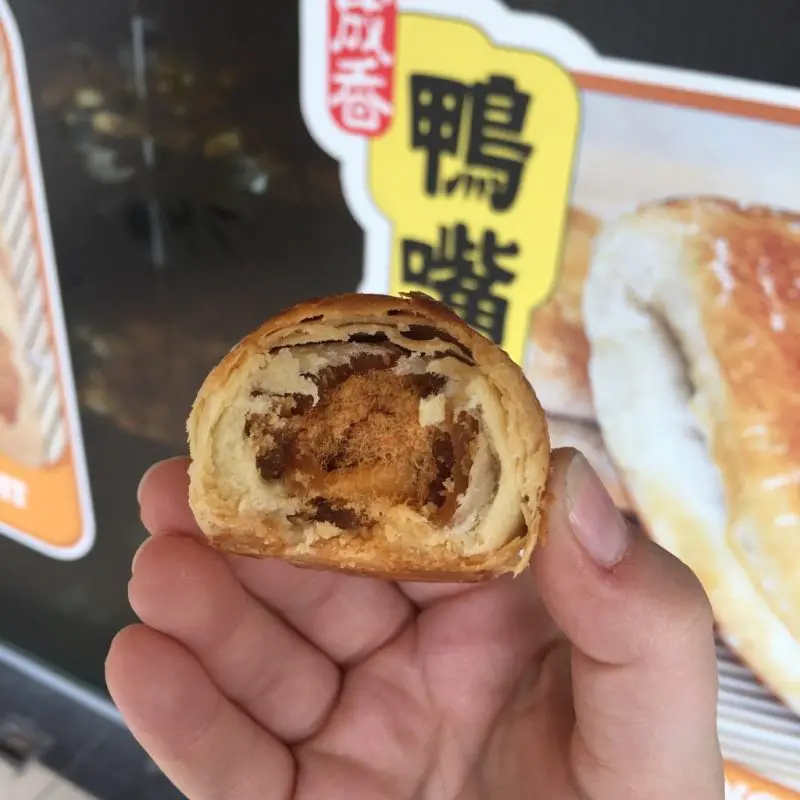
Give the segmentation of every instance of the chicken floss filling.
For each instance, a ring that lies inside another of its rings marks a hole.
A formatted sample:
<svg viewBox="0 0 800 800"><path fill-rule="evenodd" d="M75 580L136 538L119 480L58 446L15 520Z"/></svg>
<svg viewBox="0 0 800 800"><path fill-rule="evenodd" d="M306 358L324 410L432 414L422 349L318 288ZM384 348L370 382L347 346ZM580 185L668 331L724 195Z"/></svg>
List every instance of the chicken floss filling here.
<svg viewBox="0 0 800 800"><path fill-rule="evenodd" d="M251 388L252 409L246 414L243 434L253 452L258 473L265 483L280 482L292 496L301 499L301 507L287 519L298 526L325 522L347 531L367 531L379 521L375 515L391 507L403 506L423 516L431 524L444 528L454 523L460 503L469 487L470 473L485 439L477 410L454 401L453 378L432 370L431 359L388 344L353 352L343 345L339 358L300 376L314 387L314 395L300 392L271 393L264 387Z"/></svg>

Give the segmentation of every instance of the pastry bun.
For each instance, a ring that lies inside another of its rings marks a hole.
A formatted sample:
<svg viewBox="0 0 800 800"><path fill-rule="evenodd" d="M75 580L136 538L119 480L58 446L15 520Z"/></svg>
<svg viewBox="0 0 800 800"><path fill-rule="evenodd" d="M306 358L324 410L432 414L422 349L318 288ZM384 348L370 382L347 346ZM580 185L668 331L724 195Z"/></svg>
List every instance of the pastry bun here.
<svg viewBox="0 0 800 800"><path fill-rule="evenodd" d="M469 327L448 308L418 293L399 298L354 293L301 303L267 321L230 351L204 382L189 417L190 504L200 526L213 545L229 553L257 557L278 557L296 564L396 579L468 581L525 569L540 532L542 500L548 475L550 450L545 415L522 372L501 349Z"/></svg>
<svg viewBox="0 0 800 800"><path fill-rule="evenodd" d="M651 205L605 226L597 242L584 299L584 316L591 347L590 370L597 412L605 443L623 477L640 516L654 538L688 564L704 584L725 639L791 707L800 713L800 216L708 197L698 197Z"/></svg>
<svg viewBox="0 0 800 800"><path fill-rule="evenodd" d="M582 314L582 298L594 241L601 224L596 217L578 208L571 208L569 214L561 267L553 293L544 304L535 309L532 315L525 367L526 374L535 387L540 401L548 414L588 421L595 421L594 406L588 372L589 346L584 330Z"/></svg>

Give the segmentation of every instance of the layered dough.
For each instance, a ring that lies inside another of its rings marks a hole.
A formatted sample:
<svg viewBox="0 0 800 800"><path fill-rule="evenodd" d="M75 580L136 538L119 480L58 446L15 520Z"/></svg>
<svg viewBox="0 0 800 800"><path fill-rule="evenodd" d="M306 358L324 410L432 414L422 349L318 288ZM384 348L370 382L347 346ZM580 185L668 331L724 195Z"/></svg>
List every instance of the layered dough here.
<svg viewBox="0 0 800 800"><path fill-rule="evenodd" d="M726 639L795 710L800 711L800 217L759 207L741 207L728 201L703 197L651 205L606 227L597 242L584 300L584 315L591 348L590 372L598 417L608 447L639 510L655 538L691 566L706 587Z"/></svg>
<svg viewBox="0 0 800 800"><path fill-rule="evenodd" d="M532 315L525 370L537 389L537 394L545 410L550 415L590 422L595 420L594 406L588 372L589 346L584 329L582 310L583 291L589 268L594 241L601 227L600 219L581 209L572 207L569 213L561 266L553 293L544 304L534 310Z"/></svg>
<svg viewBox="0 0 800 800"><path fill-rule="evenodd" d="M601 228L601 220L586 211L573 206L569 212L561 268L552 294L544 304L533 311L530 330L525 369L547 414L552 446L556 448L571 447L582 451L601 478L616 504L625 511L630 510L630 503L622 481L606 449L597 423L588 369L589 345L584 329L582 305L585 282L587 278L595 240Z"/></svg>
<svg viewBox="0 0 800 800"><path fill-rule="evenodd" d="M523 374L501 349L475 332L444 306L418 295L401 298L366 295L345 295L301 304L272 319L237 345L209 375L198 395L187 426L192 460L190 502L201 527L215 545L234 554L282 557L301 564L409 579L471 579L524 569L539 534L540 508L549 466L549 443L544 413Z"/></svg>

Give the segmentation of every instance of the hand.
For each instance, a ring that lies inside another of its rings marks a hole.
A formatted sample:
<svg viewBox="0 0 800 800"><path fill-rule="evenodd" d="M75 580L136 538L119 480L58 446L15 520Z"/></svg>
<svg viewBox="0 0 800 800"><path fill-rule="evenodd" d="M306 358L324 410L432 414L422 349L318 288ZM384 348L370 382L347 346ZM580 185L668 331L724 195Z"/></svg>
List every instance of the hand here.
<svg viewBox="0 0 800 800"><path fill-rule="evenodd" d="M136 738L190 800L417 800L517 800L723 800L723 771L716 730L717 679L711 613L704 593L694 576L672 556L626 525L585 460L571 450L554 453L549 529L528 573L475 585L398 584L294 568L284 563L224 557L205 545L187 506L186 460L160 463L145 476L139 492L143 522L152 535L137 554L129 590L131 605L144 624L124 629L114 640L107 662L108 688Z"/></svg>

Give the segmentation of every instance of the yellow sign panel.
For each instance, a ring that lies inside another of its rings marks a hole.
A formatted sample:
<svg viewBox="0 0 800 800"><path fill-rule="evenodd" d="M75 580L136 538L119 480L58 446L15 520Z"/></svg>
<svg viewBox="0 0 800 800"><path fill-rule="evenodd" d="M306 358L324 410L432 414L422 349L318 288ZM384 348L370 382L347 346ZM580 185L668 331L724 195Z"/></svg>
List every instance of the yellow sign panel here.
<svg viewBox="0 0 800 800"><path fill-rule="evenodd" d="M503 346L518 363L522 363L532 309L543 301L556 283L580 122L580 96L571 75L552 60L534 52L496 47L472 24L412 14L399 15L393 123L386 134L369 142L369 178L372 197L393 226L390 292L424 291L451 306L474 328Z"/></svg>

